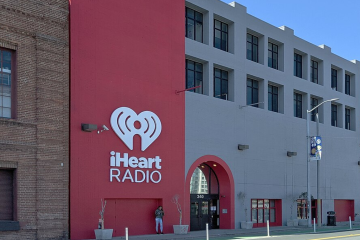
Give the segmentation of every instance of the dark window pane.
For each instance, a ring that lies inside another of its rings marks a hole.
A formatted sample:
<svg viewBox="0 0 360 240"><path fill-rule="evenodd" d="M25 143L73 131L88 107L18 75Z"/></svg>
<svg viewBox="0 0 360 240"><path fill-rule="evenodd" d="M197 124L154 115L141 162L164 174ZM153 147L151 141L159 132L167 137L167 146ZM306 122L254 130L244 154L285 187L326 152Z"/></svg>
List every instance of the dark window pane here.
<svg viewBox="0 0 360 240"><path fill-rule="evenodd" d="M215 78L214 90L214 94L216 98L221 98L221 82L220 78Z"/></svg>
<svg viewBox="0 0 360 240"><path fill-rule="evenodd" d="M258 43L258 37L254 36L253 37L253 42L256 46Z"/></svg>
<svg viewBox="0 0 360 240"><path fill-rule="evenodd" d="M222 23L222 31L227 32L228 30L228 25L224 23Z"/></svg>
<svg viewBox="0 0 360 240"><path fill-rule="evenodd" d="M248 60L252 60L252 54L251 43L247 42L247 58Z"/></svg>
<svg viewBox="0 0 360 240"><path fill-rule="evenodd" d="M201 25L198 21L196 24L195 35L195 40L199 42L203 42L202 35L203 31L202 26L203 28L202 23Z"/></svg>
<svg viewBox="0 0 360 240"><path fill-rule="evenodd" d="M4 61L12 62L11 61L11 54L12 56L11 52L6 51L2 51L3 62Z"/></svg>
<svg viewBox="0 0 360 240"><path fill-rule="evenodd" d="M216 77L220 78L221 76L221 71L218 69L216 69L214 70L215 76Z"/></svg>
<svg viewBox="0 0 360 240"><path fill-rule="evenodd" d="M200 12L195 12L195 20L201 23L203 22L203 14L199 13Z"/></svg>
<svg viewBox="0 0 360 240"><path fill-rule="evenodd" d="M202 94L203 93L202 86L202 81L198 80L196 80L195 83L196 86L200 86L200 87L195 89L195 92L198 93Z"/></svg>
<svg viewBox="0 0 360 240"><path fill-rule="evenodd" d="M194 87L194 72L190 70L187 70L187 84L186 88L189 88Z"/></svg>
<svg viewBox="0 0 360 240"><path fill-rule="evenodd" d="M252 35L248 34L247 35L247 42L252 42Z"/></svg>
<svg viewBox="0 0 360 240"><path fill-rule="evenodd" d="M226 71L222 71L222 78L227 80L228 78L228 72Z"/></svg>
<svg viewBox="0 0 360 240"><path fill-rule="evenodd" d="M194 62L189 60L187 62L187 69L194 70L195 69Z"/></svg>
<svg viewBox="0 0 360 240"><path fill-rule="evenodd" d="M195 70L199 72L202 72L202 64L199 63L195 63Z"/></svg>
<svg viewBox="0 0 360 240"><path fill-rule="evenodd" d="M194 31L195 33L194 28L194 21L190 19L188 19L187 24L187 37L193 39L195 38Z"/></svg>
<svg viewBox="0 0 360 240"><path fill-rule="evenodd" d="M215 25L216 30L217 29L221 29L221 22L217 20L214 21Z"/></svg>
<svg viewBox="0 0 360 240"><path fill-rule="evenodd" d="M253 48L253 61L258 62L258 47L254 45Z"/></svg>
<svg viewBox="0 0 360 240"><path fill-rule="evenodd" d="M272 96L269 92L268 97L268 110L271 111L272 111L273 107L272 109L272 101L273 103L272 98Z"/></svg>

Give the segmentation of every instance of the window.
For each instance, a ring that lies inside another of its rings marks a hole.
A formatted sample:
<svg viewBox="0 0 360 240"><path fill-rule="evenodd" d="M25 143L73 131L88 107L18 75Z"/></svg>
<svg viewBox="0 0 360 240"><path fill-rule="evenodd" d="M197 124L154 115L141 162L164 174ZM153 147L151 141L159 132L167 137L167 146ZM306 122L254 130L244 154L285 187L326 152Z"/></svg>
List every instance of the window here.
<svg viewBox="0 0 360 240"><path fill-rule="evenodd" d="M228 100L228 72L220 69L214 68L214 97L226 100Z"/></svg>
<svg viewBox="0 0 360 240"><path fill-rule="evenodd" d="M201 166L196 168L193 173L191 178L190 185L190 194L219 194L219 184L217 180L217 177L214 171L209 166L205 164L201 164Z"/></svg>
<svg viewBox="0 0 360 240"><path fill-rule="evenodd" d="M7 118L11 118L13 109L12 107L14 99L14 97L12 91L13 86L12 88L13 83L12 79L14 76L13 68L13 64L14 52L10 51L0 48L0 117Z"/></svg>
<svg viewBox="0 0 360 240"><path fill-rule="evenodd" d="M346 74L345 75L345 94L350 95L350 75Z"/></svg>
<svg viewBox="0 0 360 240"><path fill-rule="evenodd" d="M351 115L351 109L347 108L345 108L345 129L346 129L350 130L351 128L350 129L351 125L350 127L351 121L350 117Z"/></svg>
<svg viewBox="0 0 360 240"><path fill-rule="evenodd" d="M336 128L337 124L337 105L333 104L331 104L331 126L335 126Z"/></svg>
<svg viewBox="0 0 360 240"><path fill-rule="evenodd" d="M251 79L247 79L247 105L250 105L255 107L259 107L259 82L255 80ZM251 105L252 104L254 105Z"/></svg>
<svg viewBox="0 0 360 240"><path fill-rule="evenodd" d="M333 90L337 90L337 70L332 68L331 71L331 87Z"/></svg>
<svg viewBox="0 0 360 240"><path fill-rule="evenodd" d="M310 108L312 109L318 105L319 103L318 99L313 97L311 97ZM317 108L311 112L311 121L316 121L316 114L318 114L318 112L319 108Z"/></svg>
<svg viewBox="0 0 360 240"><path fill-rule="evenodd" d="M302 56L300 54L294 53L294 76L296 76L302 78Z"/></svg>
<svg viewBox="0 0 360 240"><path fill-rule="evenodd" d="M311 82L319 84L318 83L318 62L313 60L311 60Z"/></svg>
<svg viewBox="0 0 360 240"><path fill-rule="evenodd" d="M262 226L261 222L262 223L266 223L269 219L269 223L275 223L276 221L276 203L275 205L276 200L270 199L252 199L251 202L251 219L254 224L258 227Z"/></svg>
<svg viewBox="0 0 360 240"><path fill-rule="evenodd" d="M278 69L278 45L276 45L272 43L269 42L268 45L268 66L275 69Z"/></svg>
<svg viewBox="0 0 360 240"><path fill-rule="evenodd" d="M268 109L269 111L278 112L278 87L272 85L268 85Z"/></svg>
<svg viewBox="0 0 360 240"><path fill-rule="evenodd" d="M214 20L214 47L222 50L227 52L228 50L228 26L227 24L217 20Z"/></svg>
<svg viewBox="0 0 360 240"><path fill-rule="evenodd" d="M187 38L189 38L199 42L203 42L203 17L202 13L196 11L187 7L186 8L186 33L185 33Z"/></svg>
<svg viewBox="0 0 360 240"><path fill-rule="evenodd" d="M0 201L1 205L0 210L0 221L2 220L6 220L11 221L15 220L14 217L14 173L15 173L14 169L0 169Z"/></svg>
<svg viewBox="0 0 360 240"><path fill-rule="evenodd" d="M256 62L258 62L258 37L255 36L248 33L247 36L247 59Z"/></svg>
<svg viewBox="0 0 360 240"><path fill-rule="evenodd" d="M297 218L300 219L307 219L307 208L308 210L307 204L307 200L303 199L298 199L297 202ZM312 208L311 214L313 218L317 219L317 201L316 199L312 199L311 202L311 210Z"/></svg>
<svg viewBox="0 0 360 240"><path fill-rule="evenodd" d="M302 118L302 94L296 93L294 93L294 116L300 118Z"/></svg>
<svg viewBox="0 0 360 240"><path fill-rule="evenodd" d="M190 60L186 60L186 89L198 86L202 86L199 88L188 90L190 91L202 94L203 92L203 85L202 87L203 80L203 65L200 63L195 62Z"/></svg>

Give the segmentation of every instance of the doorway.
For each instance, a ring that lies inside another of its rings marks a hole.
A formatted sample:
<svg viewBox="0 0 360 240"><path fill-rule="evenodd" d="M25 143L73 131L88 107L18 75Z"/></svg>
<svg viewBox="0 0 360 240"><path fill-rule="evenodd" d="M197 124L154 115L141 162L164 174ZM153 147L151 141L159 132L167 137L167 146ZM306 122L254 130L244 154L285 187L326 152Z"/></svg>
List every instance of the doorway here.
<svg viewBox="0 0 360 240"><path fill-rule="evenodd" d="M195 170L191 178L190 185L190 227L191 231L202 230L206 229L207 222L209 229L215 229L219 228L220 223L219 214L219 185L217 177L215 173L211 167L204 163L195 169Z"/></svg>

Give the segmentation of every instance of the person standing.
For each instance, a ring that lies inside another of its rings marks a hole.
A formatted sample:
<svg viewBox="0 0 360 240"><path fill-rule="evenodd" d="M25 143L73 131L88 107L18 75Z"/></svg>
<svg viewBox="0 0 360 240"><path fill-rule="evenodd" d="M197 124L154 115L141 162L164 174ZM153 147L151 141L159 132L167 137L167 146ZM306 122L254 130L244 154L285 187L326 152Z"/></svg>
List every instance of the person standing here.
<svg viewBox="0 0 360 240"><path fill-rule="evenodd" d="M160 230L162 235L163 233L163 220L164 212L162 208L162 206L160 206L155 210L155 214L156 228L156 233L159 234L158 230L158 226L160 223Z"/></svg>

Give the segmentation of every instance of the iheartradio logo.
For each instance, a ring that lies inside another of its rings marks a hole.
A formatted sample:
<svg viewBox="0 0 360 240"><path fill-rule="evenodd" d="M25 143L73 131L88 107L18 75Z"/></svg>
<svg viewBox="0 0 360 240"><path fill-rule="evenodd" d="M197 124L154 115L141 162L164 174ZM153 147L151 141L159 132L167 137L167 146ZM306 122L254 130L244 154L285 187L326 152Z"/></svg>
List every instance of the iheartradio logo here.
<svg viewBox="0 0 360 240"><path fill-rule="evenodd" d="M141 150L144 151L157 139L161 132L162 128L161 122L157 115L152 112L148 111L144 111L139 114L137 114L131 109L127 107L120 107L113 112L110 120L111 126L114 131L117 135L124 143L130 150L133 150L133 138L137 133L141 138ZM141 127L137 128L135 127L135 122L139 122Z"/></svg>

